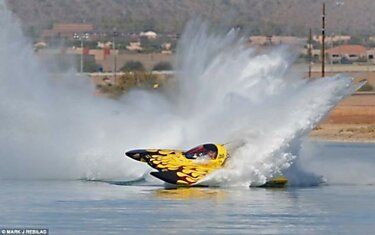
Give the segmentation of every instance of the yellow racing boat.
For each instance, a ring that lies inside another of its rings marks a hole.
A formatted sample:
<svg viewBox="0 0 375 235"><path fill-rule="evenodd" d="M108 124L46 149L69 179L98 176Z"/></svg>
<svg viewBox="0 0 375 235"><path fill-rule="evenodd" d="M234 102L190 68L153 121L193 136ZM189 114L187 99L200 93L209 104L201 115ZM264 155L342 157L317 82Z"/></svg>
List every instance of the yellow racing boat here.
<svg viewBox="0 0 375 235"><path fill-rule="evenodd" d="M126 152L127 156L135 160L147 163L148 165L157 170L157 171L149 173L159 179L168 183L180 186L193 186L206 176L214 171L223 167L229 155L224 145L218 144L210 144L201 145L186 151L162 149L144 149L134 150ZM285 177L278 177L274 178L262 185L258 185L258 187L284 187L288 181Z"/></svg>

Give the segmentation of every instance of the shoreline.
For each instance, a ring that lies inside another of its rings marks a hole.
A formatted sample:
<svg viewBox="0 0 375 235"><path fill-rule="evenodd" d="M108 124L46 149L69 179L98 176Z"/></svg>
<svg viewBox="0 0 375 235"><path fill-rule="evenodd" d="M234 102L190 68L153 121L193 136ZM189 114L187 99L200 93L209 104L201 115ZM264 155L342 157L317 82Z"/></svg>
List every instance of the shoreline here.
<svg viewBox="0 0 375 235"><path fill-rule="evenodd" d="M309 134L309 138L313 140L319 140L333 142L352 143L375 144L375 124L355 124L329 123L325 122L327 123L323 123L317 127Z"/></svg>
<svg viewBox="0 0 375 235"><path fill-rule="evenodd" d="M313 141L322 142L335 143L352 144L375 144L375 140L373 139L354 139L336 138L328 138L316 136L313 137L309 136L309 140Z"/></svg>

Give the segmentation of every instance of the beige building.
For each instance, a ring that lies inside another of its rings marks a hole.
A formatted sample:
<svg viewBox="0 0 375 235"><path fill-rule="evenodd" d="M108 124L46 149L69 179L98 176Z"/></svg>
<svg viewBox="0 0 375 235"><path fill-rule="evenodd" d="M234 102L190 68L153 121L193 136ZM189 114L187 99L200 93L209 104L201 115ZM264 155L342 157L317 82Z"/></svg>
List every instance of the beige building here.
<svg viewBox="0 0 375 235"><path fill-rule="evenodd" d="M141 46L141 42L137 42L139 41L135 42L130 42L128 46L126 46L127 50L134 52L139 52L143 50L143 48Z"/></svg>
<svg viewBox="0 0 375 235"><path fill-rule="evenodd" d="M158 35L154 32L152 31L148 31L146 32L142 32L138 35L141 37L145 37L149 39L156 39Z"/></svg>
<svg viewBox="0 0 375 235"><path fill-rule="evenodd" d="M347 43L351 38L351 36L347 35L332 35L330 36L325 36L325 42L326 44L341 43ZM317 42L322 43L322 36L320 35L314 35L313 38L313 40Z"/></svg>
<svg viewBox="0 0 375 235"><path fill-rule="evenodd" d="M302 38L290 36L250 36L248 39L249 44L251 45L260 46L268 45L287 44L302 44L306 42L306 38Z"/></svg>
<svg viewBox="0 0 375 235"><path fill-rule="evenodd" d="M354 62L360 60L360 59L367 60L368 55L367 50L364 46L360 45L339 45L341 46L334 47L326 50L326 53L328 62L335 63L342 63L343 60L346 60L348 62Z"/></svg>

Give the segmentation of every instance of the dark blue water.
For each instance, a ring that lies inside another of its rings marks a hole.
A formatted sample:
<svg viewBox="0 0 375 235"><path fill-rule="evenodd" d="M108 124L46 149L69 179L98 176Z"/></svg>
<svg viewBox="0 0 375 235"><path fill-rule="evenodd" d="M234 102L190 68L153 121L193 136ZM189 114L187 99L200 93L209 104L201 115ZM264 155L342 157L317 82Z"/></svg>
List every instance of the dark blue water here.
<svg viewBox="0 0 375 235"><path fill-rule="evenodd" d="M284 189L242 188L196 188L164 189L162 185L137 183L130 185L118 185L101 182L73 181L0 181L0 228L27 227L48 228L51 234L373 234L375 230L375 186L371 181L371 174L365 169L357 172L361 177L366 176L366 182L355 181L344 183L333 181L314 187L288 187ZM327 155L316 156L317 162L310 159L305 163L323 163L324 166L320 173L324 173L330 164L332 168L331 176L338 178L347 172L351 174L350 163L355 164L354 168L365 166L374 169L375 163L374 155L375 145L322 144L318 148ZM346 167L340 170L340 164Z"/></svg>

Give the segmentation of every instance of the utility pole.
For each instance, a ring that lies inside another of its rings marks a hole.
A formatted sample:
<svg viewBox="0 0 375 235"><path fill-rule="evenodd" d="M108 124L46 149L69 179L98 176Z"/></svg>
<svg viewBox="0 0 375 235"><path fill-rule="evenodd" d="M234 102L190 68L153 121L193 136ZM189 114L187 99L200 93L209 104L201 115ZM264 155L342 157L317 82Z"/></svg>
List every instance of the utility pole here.
<svg viewBox="0 0 375 235"><path fill-rule="evenodd" d="M80 63L80 72L82 75L83 71L83 55L84 51L83 44L83 38L81 35L80 39L81 43L81 48Z"/></svg>
<svg viewBox="0 0 375 235"><path fill-rule="evenodd" d="M309 64L308 77L311 78L312 62L312 30L310 27L309 32L308 48L308 60Z"/></svg>
<svg viewBox="0 0 375 235"><path fill-rule="evenodd" d="M321 54L322 63L321 66L321 76L324 77L325 75L325 4L323 1L322 10L322 37Z"/></svg>
<svg viewBox="0 0 375 235"><path fill-rule="evenodd" d="M117 74L116 69L117 71L117 58L116 51L115 38L117 37L118 33L116 28L114 28L113 33L113 38L112 47L114 55L113 64L113 69L114 81L114 85L116 85L116 80Z"/></svg>
<svg viewBox="0 0 375 235"><path fill-rule="evenodd" d="M89 38L89 37L88 33L74 33L73 38L77 40L80 40L81 53L80 54L80 71L81 75L83 73L84 61L83 54L84 56L84 40Z"/></svg>

